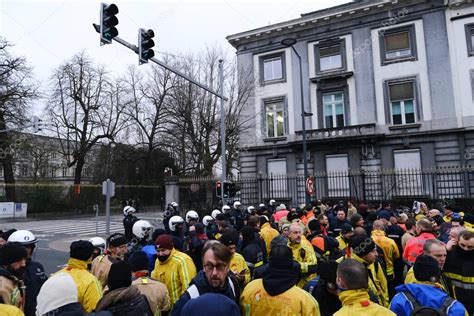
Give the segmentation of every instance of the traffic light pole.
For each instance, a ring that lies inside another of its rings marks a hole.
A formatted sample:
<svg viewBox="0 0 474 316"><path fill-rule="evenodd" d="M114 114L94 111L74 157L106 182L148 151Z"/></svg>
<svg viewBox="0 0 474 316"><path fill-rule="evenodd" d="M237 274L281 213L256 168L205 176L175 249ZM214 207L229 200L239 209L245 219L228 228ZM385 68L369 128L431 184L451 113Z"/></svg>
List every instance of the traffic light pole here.
<svg viewBox="0 0 474 316"><path fill-rule="evenodd" d="M221 145L221 161L222 167L221 180L222 184L224 184L227 178L226 173L226 153L225 144L226 146L225 139L226 134L225 131L225 116L224 99L220 98L221 115L220 120ZM219 61L219 93L222 94L223 92L223 85L224 81L223 76L223 61L221 58ZM222 205L226 204L225 203L224 190L224 185L222 185L221 190L222 190L221 194L222 198Z"/></svg>

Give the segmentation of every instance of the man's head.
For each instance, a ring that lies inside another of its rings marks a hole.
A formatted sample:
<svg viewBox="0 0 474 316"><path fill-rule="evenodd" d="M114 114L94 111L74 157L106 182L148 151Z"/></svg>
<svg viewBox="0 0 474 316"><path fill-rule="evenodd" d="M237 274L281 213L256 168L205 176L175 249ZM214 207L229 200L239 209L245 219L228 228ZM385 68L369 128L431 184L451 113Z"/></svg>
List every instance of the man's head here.
<svg viewBox="0 0 474 316"><path fill-rule="evenodd" d="M416 232L418 235L424 232L431 232L433 231L433 227L431 223L428 219L421 219L417 221L416 226Z"/></svg>
<svg viewBox="0 0 474 316"><path fill-rule="evenodd" d="M230 261L232 257L232 253L228 247L219 242L215 241L208 241L204 246L202 253L203 253L203 266L206 277L209 283L212 287L217 288L223 287L229 271L230 265Z"/></svg>
<svg viewBox="0 0 474 316"><path fill-rule="evenodd" d="M451 227L464 227L464 223L463 219L459 216L453 216L451 222Z"/></svg>
<svg viewBox="0 0 474 316"><path fill-rule="evenodd" d="M375 243L371 238L365 235L360 235L356 234L351 237L349 241L349 245L352 252L370 264L376 262L378 255Z"/></svg>
<svg viewBox="0 0 474 316"><path fill-rule="evenodd" d="M346 290L363 289L368 289L368 275L367 270L363 264L355 260L351 259L345 259L338 265L337 270L337 275L336 282L340 289Z"/></svg>
<svg viewBox="0 0 474 316"><path fill-rule="evenodd" d="M0 266L4 267L13 274L18 277L21 277L24 271L26 266L26 262L28 254L26 249L21 243L17 242L9 242L3 246L0 250Z"/></svg>
<svg viewBox="0 0 474 316"><path fill-rule="evenodd" d="M238 245L239 238L238 234L234 231L233 231L226 233L221 236L220 241L223 244L228 247L232 254L235 254L237 247L237 243Z"/></svg>
<svg viewBox="0 0 474 316"><path fill-rule="evenodd" d="M364 227L364 221L363 216L357 213L353 215L352 216L350 219L351 224L354 228L357 227Z"/></svg>
<svg viewBox="0 0 474 316"><path fill-rule="evenodd" d="M373 230L377 230L384 231L385 227L383 221L381 220L377 220L373 222Z"/></svg>
<svg viewBox="0 0 474 316"><path fill-rule="evenodd" d="M289 229L291 225L289 224L283 224L281 229L282 233L283 236L288 237L289 235Z"/></svg>
<svg viewBox="0 0 474 316"><path fill-rule="evenodd" d="M302 229L300 225L295 223L296 224L291 224L291 226L289 228L289 233L288 237L291 243L293 244L297 244L301 243L301 241Z"/></svg>
<svg viewBox="0 0 474 316"><path fill-rule="evenodd" d="M407 231L409 231L413 233L415 232L416 220L413 218L409 218L405 223Z"/></svg>
<svg viewBox="0 0 474 316"><path fill-rule="evenodd" d="M174 247L173 240L171 236L167 234L163 234L158 237L155 242L156 246L157 256L160 262L165 262L169 257Z"/></svg>
<svg viewBox="0 0 474 316"><path fill-rule="evenodd" d="M474 249L474 232L465 230L459 234L458 245L458 247L467 252L472 252Z"/></svg>
<svg viewBox="0 0 474 316"><path fill-rule="evenodd" d="M444 206L444 213L447 217L451 217L453 213L453 208L450 206Z"/></svg>
<svg viewBox="0 0 474 316"><path fill-rule="evenodd" d="M439 268L442 270L446 261L447 253L446 245L442 242L436 239L431 239L426 241L423 247L424 255L428 255L434 258L438 263Z"/></svg>
<svg viewBox="0 0 474 316"><path fill-rule="evenodd" d="M119 261L112 264L108 275L107 284L110 291L120 288L129 287L132 282L131 277L132 279L132 270L130 266L127 262L123 261Z"/></svg>
<svg viewBox="0 0 474 316"><path fill-rule="evenodd" d="M428 215L431 219L432 218L436 216L441 216L441 212L437 209L432 209L428 211Z"/></svg>
<svg viewBox="0 0 474 316"><path fill-rule="evenodd" d="M378 219L382 221L384 225L384 226L388 226L388 225L390 221L391 214L390 212L386 210L383 210L379 212Z"/></svg>
<svg viewBox="0 0 474 316"><path fill-rule="evenodd" d="M259 216L255 215L251 216L250 216L248 220L248 226L250 226L254 228L255 229L259 229L260 227L260 220Z"/></svg>
<svg viewBox="0 0 474 316"><path fill-rule="evenodd" d="M466 228L462 227L452 227L450 230L448 237L449 240L453 240L458 241L459 237L459 236L462 232L466 230Z"/></svg>
<svg viewBox="0 0 474 316"><path fill-rule="evenodd" d="M353 229L351 225L349 224L343 224L341 228L341 232L340 233L343 238L343 239L348 241L353 234Z"/></svg>
<svg viewBox="0 0 474 316"><path fill-rule="evenodd" d="M391 209L391 203L387 201L383 201L381 204L382 209L390 211Z"/></svg>
<svg viewBox="0 0 474 316"><path fill-rule="evenodd" d="M431 256L425 255L419 255L415 261L413 269L415 277L417 281L426 282L435 282L433 283L439 282L441 276L441 272L437 260Z"/></svg>
<svg viewBox="0 0 474 316"><path fill-rule="evenodd" d="M284 245L274 245L271 249L269 259L269 266L274 268L283 269L292 269L293 265L293 257L291 249L288 246Z"/></svg>
<svg viewBox="0 0 474 316"><path fill-rule="evenodd" d="M325 227L328 225L329 221L327 216L323 214L320 214L317 219L318 219L319 223Z"/></svg>
<svg viewBox="0 0 474 316"><path fill-rule="evenodd" d="M127 240L123 234L119 233L115 233L111 235L107 238L107 240L108 250L111 256L114 258L122 260L127 252L128 251L127 244Z"/></svg>
<svg viewBox="0 0 474 316"><path fill-rule="evenodd" d="M338 210L336 215L338 220L340 221L344 221L346 218L346 214L344 210L340 209L341 210Z"/></svg>
<svg viewBox="0 0 474 316"><path fill-rule="evenodd" d="M84 240L79 240L77 241L73 241L70 246L70 258L71 258L83 261L91 261L94 250L94 247L92 243L88 241Z"/></svg>
<svg viewBox="0 0 474 316"><path fill-rule="evenodd" d="M132 253L128 259L128 264L130 265L132 272L144 271L148 271L148 257L146 253L142 251L137 251Z"/></svg>

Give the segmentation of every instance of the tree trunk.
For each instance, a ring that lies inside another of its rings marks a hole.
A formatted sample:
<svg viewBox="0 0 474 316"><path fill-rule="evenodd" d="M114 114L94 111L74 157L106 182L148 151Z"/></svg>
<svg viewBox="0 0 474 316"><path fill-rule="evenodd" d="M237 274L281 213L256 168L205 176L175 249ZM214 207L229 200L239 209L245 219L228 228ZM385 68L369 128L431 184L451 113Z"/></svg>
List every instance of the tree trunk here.
<svg viewBox="0 0 474 316"><path fill-rule="evenodd" d="M81 184L82 171L85 163L85 158L83 157L79 157L76 163L76 165L74 177L74 185Z"/></svg>
<svg viewBox="0 0 474 316"><path fill-rule="evenodd" d="M3 166L4 174L5 191L6 197L6 201L16 202L15 180L14 178L12 157L9 146L10 144L9 138L7 132L0 132L0 140L1 152L2 156L0 160ZM0 112L0 130L6 130L6 125L3 112Z"/></svg>

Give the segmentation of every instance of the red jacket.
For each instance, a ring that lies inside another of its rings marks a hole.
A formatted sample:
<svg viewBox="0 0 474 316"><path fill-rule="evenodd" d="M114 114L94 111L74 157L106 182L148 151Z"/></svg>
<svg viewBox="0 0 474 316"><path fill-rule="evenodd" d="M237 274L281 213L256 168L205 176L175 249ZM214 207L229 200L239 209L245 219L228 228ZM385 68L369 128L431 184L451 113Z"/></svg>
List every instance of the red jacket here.
<svg viewBox="0 0 474 316"><path fill-rule="evenodd" d="M423 249L424 243L428 240L432 239L436 239L436 237L433 233L429 232L422 232L419 236L409 239L404 250L403 254L403 258L409 265L413 265L417 257L423 253Z"/></svg>

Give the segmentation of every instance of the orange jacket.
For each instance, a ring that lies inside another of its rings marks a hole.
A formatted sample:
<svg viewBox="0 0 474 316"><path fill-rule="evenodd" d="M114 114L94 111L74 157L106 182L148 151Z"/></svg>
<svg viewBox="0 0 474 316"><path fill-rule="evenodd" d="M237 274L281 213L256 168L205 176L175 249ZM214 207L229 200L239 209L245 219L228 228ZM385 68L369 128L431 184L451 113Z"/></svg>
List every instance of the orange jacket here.
<svg viewBox="0 0 474 316"><path fill-rule="evenodd" d="M403 254L403 258L409 265L413 265L417 257L423 253L423 247L426 241L432 239L436 239L436 237L433 233L429 232L422 232L419 236L415 237L412 238L407 241Z"/></svg>

